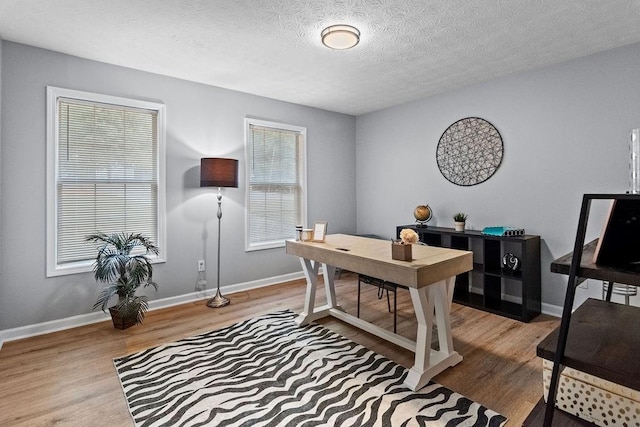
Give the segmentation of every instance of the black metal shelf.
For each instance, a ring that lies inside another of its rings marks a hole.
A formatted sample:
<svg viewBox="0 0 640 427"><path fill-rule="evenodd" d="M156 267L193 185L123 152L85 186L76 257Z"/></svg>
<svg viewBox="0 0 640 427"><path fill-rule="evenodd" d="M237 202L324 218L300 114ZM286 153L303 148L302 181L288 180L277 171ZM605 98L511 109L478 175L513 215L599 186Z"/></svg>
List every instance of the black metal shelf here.
<svg viewBox="0 0 640 427"><path fill-rule="evenodd" d="M567 338L566 348L562 360L563 366L567 366L611 382L636 390L640 390L640 365L638 361L637 350L640 346L640 329L636 328L640 315L640 308L593 299L588 299L572 313L570 325L570 333ZM537 355L548 360L554 360L558 343L559 329L556 329L537 345Z"/></svg>
<svg viewBox="0 0 640 427"><path fill-rule="evenodd" d="M564 414L555 407L558 385L563 366L570 366L585 373L638 389L640 385L640 373L635 358L635 351L640 344L640 334L636 331L634 320L640 317L640 309L589 299L572 314L576 288L583 279L589 278L640 286L640 274L623 267L602 266L593 262L593 255L597 242L591 242L585 246L585 237L591 204L592 200L609 200L614 201L627 200L640 201L640 195L618 194L587 194L583 196L573 252L554 261L551 265L551 271L569 275L561 322L559 327L539 344L538 355L554 361L546 406L544 410L544 426L560 425L553 421L558 414L563 422L570 422ZM539 403L528 418L536 420L538 426L542 412ZM564 425L583 425L580 420L573 423ZM640 203L635 208L640 216ZM607 301L611 298L608 292ZM634 235L628 239L636 239Z"/></svg>

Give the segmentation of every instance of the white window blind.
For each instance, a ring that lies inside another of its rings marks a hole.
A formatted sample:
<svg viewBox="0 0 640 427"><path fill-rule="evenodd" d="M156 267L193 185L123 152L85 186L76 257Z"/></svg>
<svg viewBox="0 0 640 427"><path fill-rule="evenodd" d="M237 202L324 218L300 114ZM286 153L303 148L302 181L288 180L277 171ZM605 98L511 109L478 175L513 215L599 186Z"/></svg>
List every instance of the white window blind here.
<svg viewBox="0 0 640 427"><path fill-rule="evenodd" d="M280 247L284 245L284 240L295 237L295 225L304 224L306 219L305 162L305 129L290 125L247 119L247 134L246 139L248 184L247 189L247 250Z"/></svg>
<svg viewBox="0 0 640 427"><path fill-rule="evenodd" d="M163 221L164 189L160 175L163 157L162 130L161 123L164 109L162 105L95 95L72 91L64 96L56 95L52 87L53 107L55 157L54 176L48 178L55 180L52 212L47 213L53 216L47 226L55 229L49 234L55 242L48 243L52 250L48 257L48 274L55 275L87 270L96 255L96 245L85 243L85 237L97 232L112 233L118 232L143 234L149 237L163 250L164 238Z"/></svg>

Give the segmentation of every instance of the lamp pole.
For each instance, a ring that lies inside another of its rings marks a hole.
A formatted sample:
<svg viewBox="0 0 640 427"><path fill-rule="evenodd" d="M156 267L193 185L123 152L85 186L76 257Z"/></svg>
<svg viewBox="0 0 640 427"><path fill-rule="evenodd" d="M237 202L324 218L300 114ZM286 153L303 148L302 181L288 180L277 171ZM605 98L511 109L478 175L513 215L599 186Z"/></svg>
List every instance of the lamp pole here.
<svg viewBox="0 0 640 427"><path fill-rule="evenodd" d="M216 295L212 298L207 301L207 306L213 308L225 306L229 304L230 300L222 295L220 291L220 265L221 243L221 224L222 212L221 208L222 198L221 187L218 187L217 201L218 205L217 215L218 221L218 231L217 254L217 288Z"/></svg>

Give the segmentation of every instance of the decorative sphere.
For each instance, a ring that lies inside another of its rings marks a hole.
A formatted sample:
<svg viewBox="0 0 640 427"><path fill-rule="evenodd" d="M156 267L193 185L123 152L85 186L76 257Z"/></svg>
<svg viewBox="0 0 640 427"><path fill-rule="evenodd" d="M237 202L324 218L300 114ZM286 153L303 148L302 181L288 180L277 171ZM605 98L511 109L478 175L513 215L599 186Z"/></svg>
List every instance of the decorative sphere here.
<svg viewBox="0 0 640 427"><path fill-rule="evenodd" d="M414 216L417 221L426 222L430 220L432 216L432 212L429 206L427 205L420 205L415 208L414 212Z"/></svg>
<svg viewBox="0 0 640 427"><path fill-rule="evenodd" d="M521 265L520 261L518 257L512 253L506 253L503 258L502 261L503 268L510 271L514 272L519 270Z"/></svg>

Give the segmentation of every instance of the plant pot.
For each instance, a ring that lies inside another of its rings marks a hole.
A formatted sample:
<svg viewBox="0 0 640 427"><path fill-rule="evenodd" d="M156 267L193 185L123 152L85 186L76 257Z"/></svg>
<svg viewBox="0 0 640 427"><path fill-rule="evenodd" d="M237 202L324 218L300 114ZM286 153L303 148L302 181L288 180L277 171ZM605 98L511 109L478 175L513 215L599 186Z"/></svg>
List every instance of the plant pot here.
<svg viewBox="0 0 640 427"><path fill-rule="evenodd" d="M456 221L455 223L454 221L454 230L457 231L464 231L465 227L465 222L460 222Z"/></svg>
<svg viewBox="0 0 640 427"><path fill-rule="evenodd" d="M392 242L392 259L396 260L407 261L412 261L412 244L405 244Z"/></svg>
<svg viewBox="0 0 640 427"><path fill-rule="evenodd" d="M135 325L136 325L136 319L123 319L119 310L114 307L109 308L112 319L114 327L115 328L123 330Z"/></svg>

